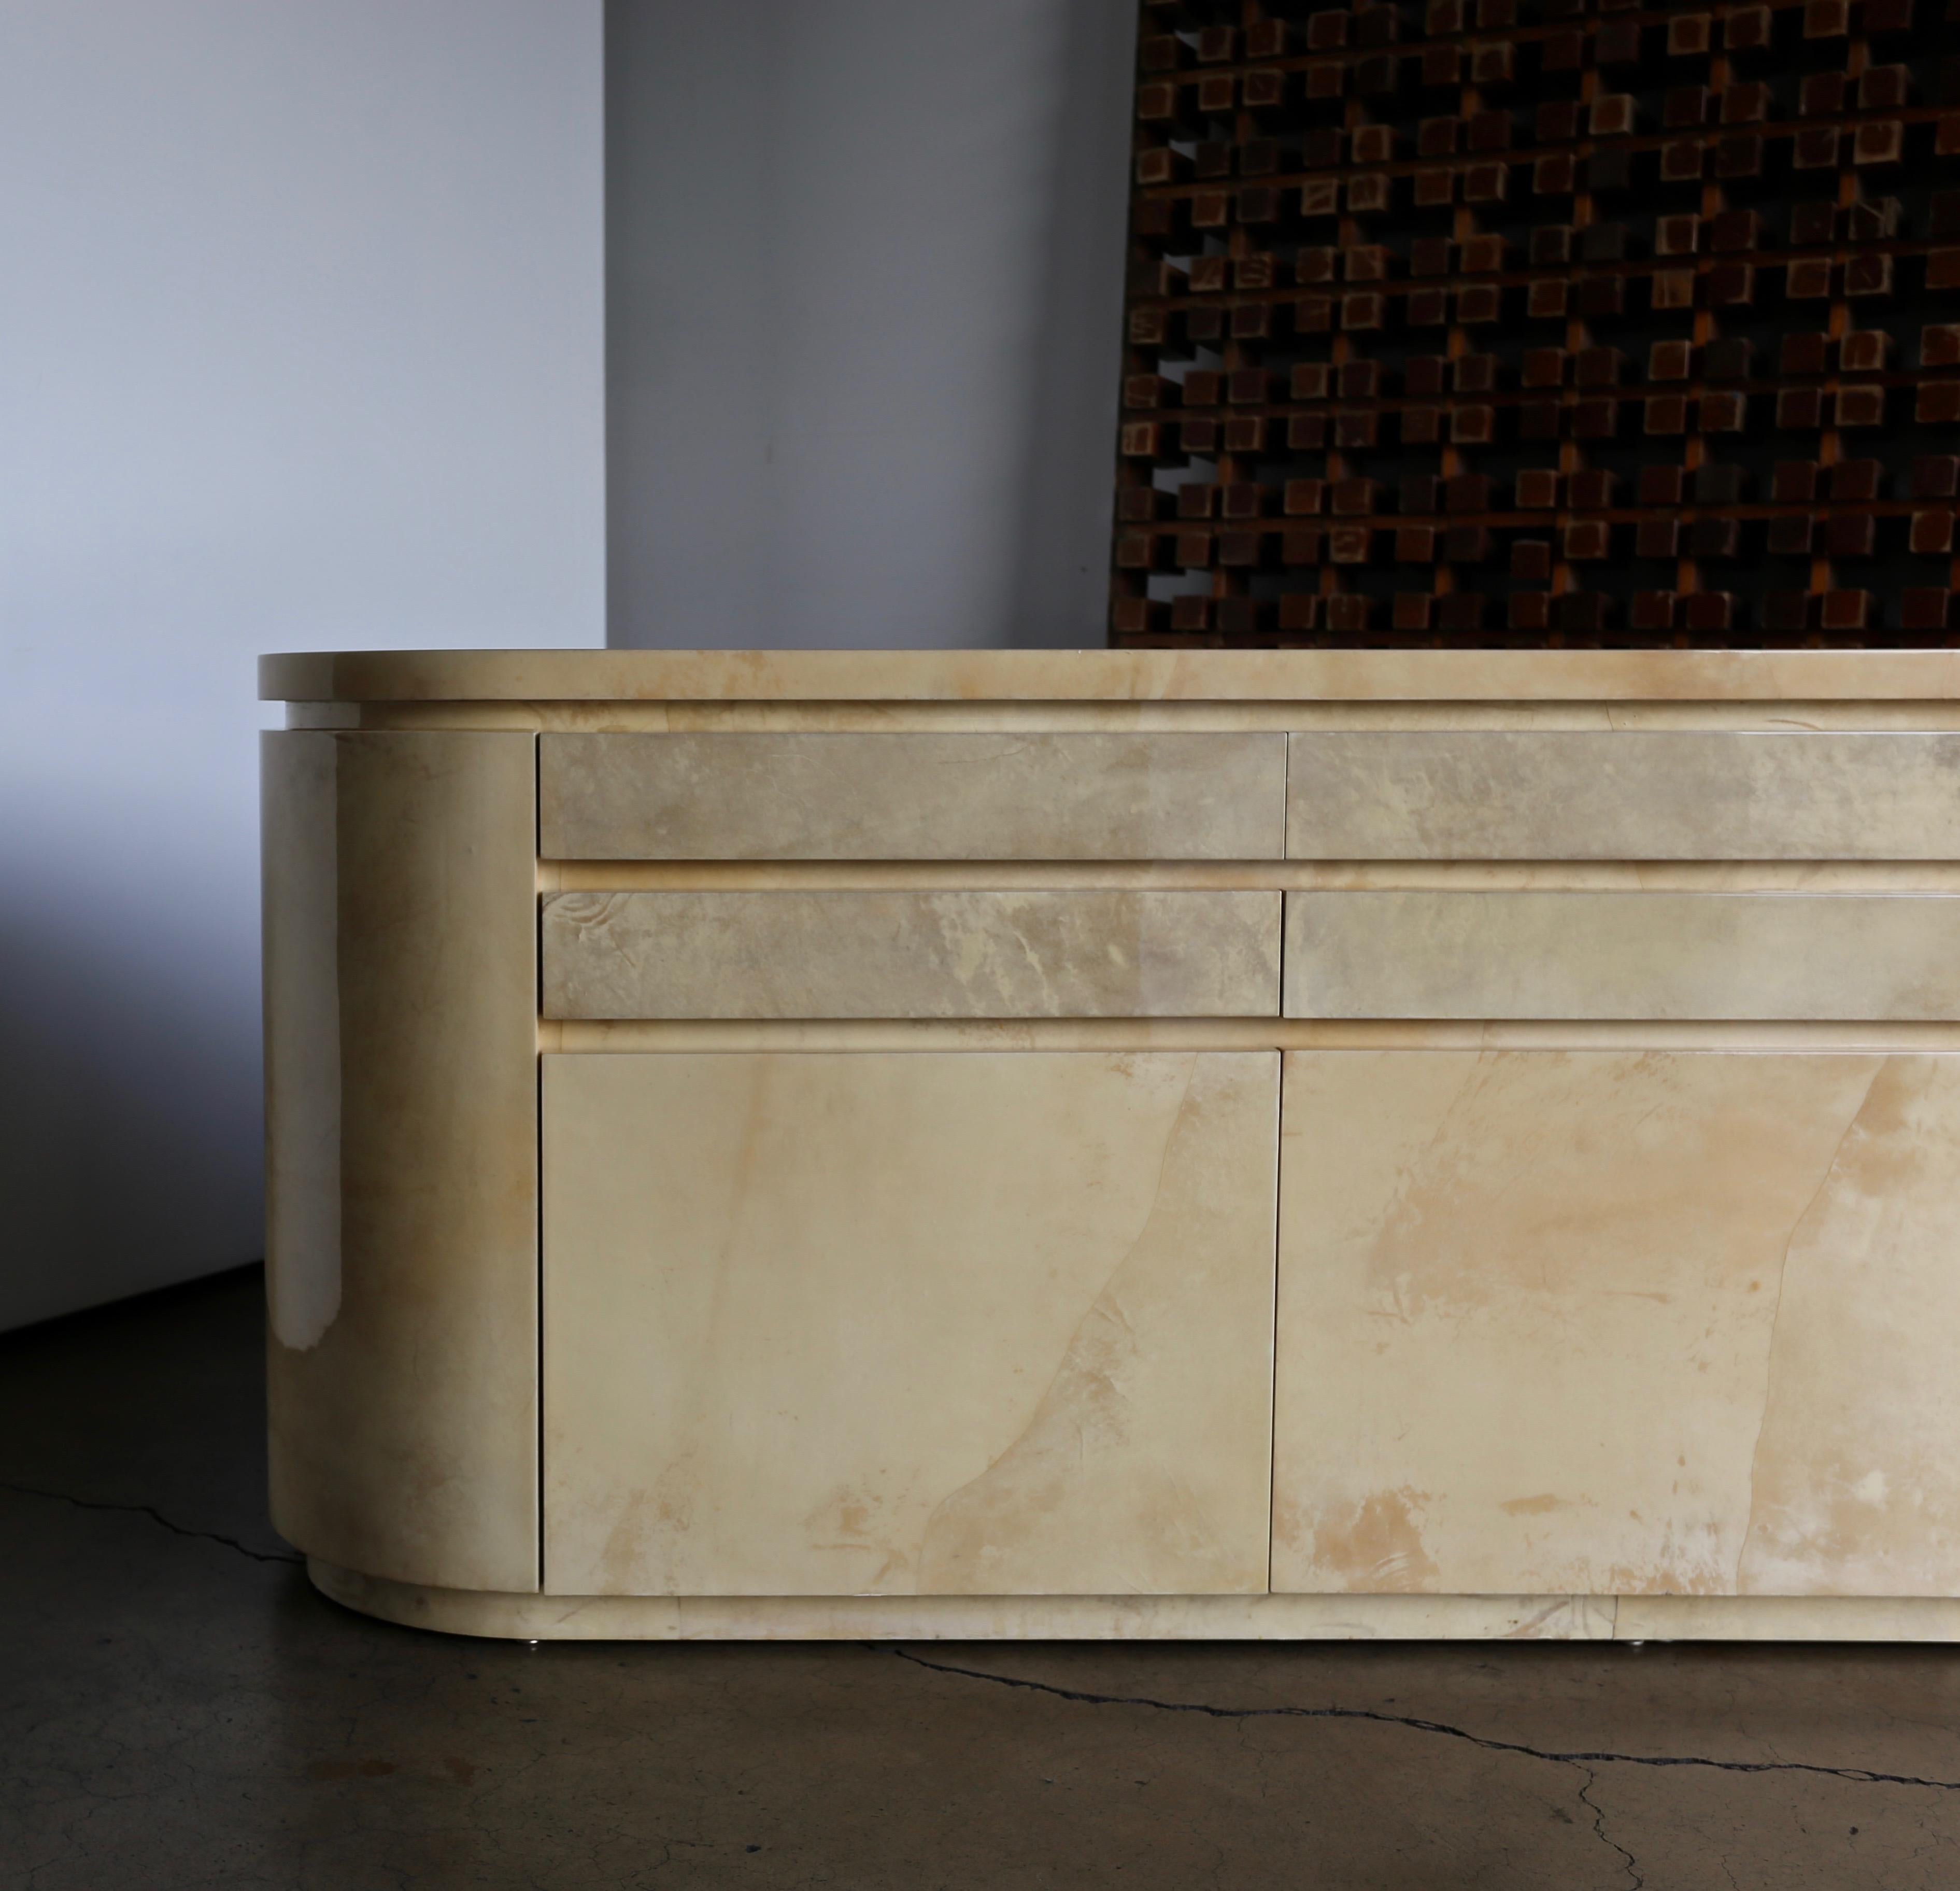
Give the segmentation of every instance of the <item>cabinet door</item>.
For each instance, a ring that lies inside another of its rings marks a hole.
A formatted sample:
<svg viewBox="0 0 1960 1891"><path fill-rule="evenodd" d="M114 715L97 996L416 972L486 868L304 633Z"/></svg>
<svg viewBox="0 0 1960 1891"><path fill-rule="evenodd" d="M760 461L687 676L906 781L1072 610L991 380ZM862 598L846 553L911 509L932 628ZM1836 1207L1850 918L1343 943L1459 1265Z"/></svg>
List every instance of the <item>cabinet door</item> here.
<svg viewBox="0 0 1960 1891"><path fill-rule="evenodd" d="M1285 1068L1276 1391L1274 1587L1278 1591L1938 1595L1960 1584L1960 1058L1937 1054L1388 1050L1290 1053Z"/></svg>
<svg viewBox="0 0 1960 1891"><path fill-rule="evenodd" d="M1263 1591L1267 1581L1278 1058L1276 1053L934 1053L574 1054L546 1058L544 1084L546 1587L556 1594L1201 1593Z"/></svg>

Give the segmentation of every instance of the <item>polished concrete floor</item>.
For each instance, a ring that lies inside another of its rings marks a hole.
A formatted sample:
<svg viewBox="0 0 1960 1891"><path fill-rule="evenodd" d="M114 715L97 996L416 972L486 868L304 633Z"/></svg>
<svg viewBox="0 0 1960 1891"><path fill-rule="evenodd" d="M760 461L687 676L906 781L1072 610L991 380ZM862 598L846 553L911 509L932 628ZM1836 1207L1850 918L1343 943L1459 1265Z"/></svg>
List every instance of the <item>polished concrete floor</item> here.
<svg viewBox="0 0 1960 1891"><path fill-rule="evenodd" d="M958 1891L962 1888L1288 1886L1290 1891L1831 1891L1960 1886L1960 1652L1942 1649L1545 1646L517 1646L445 1638L363 1620L318 1598L263 1519L257 1276L248 1272L0 1340L0 1886L43 1891L370 1891L425 1887L840 1887L842 1891Z"/></svg>

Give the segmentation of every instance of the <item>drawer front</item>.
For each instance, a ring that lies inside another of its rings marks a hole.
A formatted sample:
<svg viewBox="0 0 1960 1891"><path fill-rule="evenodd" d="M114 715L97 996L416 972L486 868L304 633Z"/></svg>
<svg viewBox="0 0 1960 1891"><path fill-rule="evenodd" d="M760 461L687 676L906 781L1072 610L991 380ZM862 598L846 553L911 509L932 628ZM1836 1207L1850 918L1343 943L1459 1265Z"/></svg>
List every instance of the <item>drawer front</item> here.
<svg viewBox="0 0 1960 1891"><path fill-rule="evenodd" d="M1290 740L1287 853L1298 859L1949 859L1960 858L1960 733L1640 731L1530 733L1473 731L1293 734Z"/></svg>
<svg viewBox="0 0 1960 1891"><path fill-rule="evenodd" d="M1284 1078L1275 1437L1274 1588L1278 1592L1418 1590L1433 1593L1951 1596L1960 1587L1960 1384L1952 1367L1960 1285L1953 1257L1960 1222L1960 1056L1610 1051L1607 1052L1327 1051L1288 1054Z"/></svg>
<svg viewBox="0 0 1960 1891"><path fill-rule="evenodd" d="M1287 737L1281 734L547 734L540 738L540 848L546 858L644 860L1278 859L1284 844Z"/></svg>
<svg viewBox="0 0 1960 1891"><path fill-rule="evenodd" d="M1398 891L1296 893L1287 896L1284 1014L1292 1018L1938 1020L1960 1017L1960 896L1930 895Z"/></svg>
<svg viewBox="0 0 1960 1891"><path fill-rule="evenodd" d="M1278 1062L1275 1053L924 1053L549 1055L543 1069L546 1583L555 1594L1245 1594L1266 1588Z"/></svg>
<svg viewBox="0 0 1960 1891"><path fill-rule="evenodd" d="M543 904L542 947L545 1016L555 1019L759 1019L1273 1017L1278 1012L1281 896L1276 893L1083 891L834 892L647 891L555 895Z"/></svg>

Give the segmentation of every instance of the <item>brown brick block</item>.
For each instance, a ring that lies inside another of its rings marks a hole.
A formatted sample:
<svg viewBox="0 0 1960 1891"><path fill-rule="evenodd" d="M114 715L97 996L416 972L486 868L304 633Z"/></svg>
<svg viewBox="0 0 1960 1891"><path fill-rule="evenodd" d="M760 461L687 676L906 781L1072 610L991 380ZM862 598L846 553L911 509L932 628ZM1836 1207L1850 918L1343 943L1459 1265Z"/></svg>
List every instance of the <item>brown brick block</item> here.
<svg viewBox="0 0 1960 1891"><path fill-rule="evenodd" d="M1819 619L1820 628L1827 632L1863 632L1873 619L1873 594L1863 590L1834 590L1824 594Z"/></svg>
<svg viewBox="0 0 1960 1891"><path fill-rule="evenodd" d="M1875 501L1879 497L1883 475L1882 464L1876 459L1860 458L1841 460L1830 470L1829 498L1835 504L1863 504Z"/></svg>
<svg viewBox="0 0 1960 1891"><path fill-rule="evenodd" d="M1443 594L1437 600L1436 628L1445 635L1472 635L1482 630L1488 600L1479 592L1468 591L1456 591Z"/></svg>
<svg viewBox="0 0 1960 1891"><path fill-rule="evenodd" d="M1551 599L1548 592L1516 591L1510 595L1507 606L1507 621L1511 630L1529 633L1542 633L1551 628Z"/></svg>
<svg viewBox="0 0 1960 1891"><path fill-rule="evenodd" d="M1954 513L1949 509L1939 509L1913 514L1910 520L1908 547L1914 554L1943 556L1952 553L1954 543Z"/></svg>
<svg viewBox="0 0 1960 1891"><path fill-rule="evenodd" d="M1918 424L1946 426L1960 423L1960 380L1947 380L1923 384L1918 390L1914 410L1914 419Z"/></svg>
<svg viewBox="0 0 1960 1891"><path fill-rule="evenodd" d="M1527 584L1549 584L1552 574L1553 563L1552 547L1548 541L1530 540L1515 541L1511 547L1509 568L1513 580Z"/></svg>
<svg viewBox="0 0 1960 1891"><path fill-rule="evenodd" d="M1670 591L1648 591L1636 593L1630 601L1628 613L1629 628L1637 633L1651 636L1666 634L1673 629L1677 604L1676 594Z"/></svg>
<svg viewBox="0 0 1960 1891"><path fill-rule="evenodd" d="M1739 618L1739 600L1735 594L1724 591L1704 591L1691 594L1681 600L1680 619L1682 627L1693 635L1711 637L1723 635L1734 627Z"/></svg>
<svg viewBox="0 0 1960 1891"><path fill-rule="evenodd" d="M1322 600L1328 630L1336 634L1354 635L1367 632L1372 613L1370 600L1363 595L1352 594L1337 594Z"/></svg>
<svg viewBox="0 0 1960 1891"><path fill-rule="evenodd" d="M1901 600L1901 623L1903 632L1922 635L1943 633L1955 627L1955 594L1945 589L1914 587L1902 591Z"/></svg>
<svg viewBox="0 0 1960 1891"><path fill-rule="evenodd" d="M1840 513L1827 517L1825 525L1825 551L1831 559L1860 559L1872 556L1876 546L1876 519L1869 514Z"/></svg>
<svg viewBox="0 0 1960 1891"><path fill-rule="evenodd" d="M1678 556L1681 527L1678 521L1670 517L1642 520L1635 530L1635 555L1643 559L1671 560Z"/></svg>
<svg viewBox="0 0 1960 1891"><path fill-rule="evenodd" d="M1952 498L1960 495L1960 458L1949 454L1916 457L1912 462L1908 477L1908 492L1914 499Z"/></svg>

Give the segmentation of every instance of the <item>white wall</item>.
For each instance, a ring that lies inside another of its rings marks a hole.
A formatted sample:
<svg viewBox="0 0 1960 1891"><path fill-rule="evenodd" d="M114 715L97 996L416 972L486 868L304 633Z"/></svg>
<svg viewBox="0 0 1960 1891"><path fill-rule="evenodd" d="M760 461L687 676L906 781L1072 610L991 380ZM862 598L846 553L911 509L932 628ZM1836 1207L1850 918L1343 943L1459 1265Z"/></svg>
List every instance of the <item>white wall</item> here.
<svg viewBox="0 0 1960 1891"><path fill-rule="evenodd" d="M606 12L610 639L615 645L679 646L1091 644L1105 641L1135 0L609 0Z"/></svg>
<svg viewBox="0 0 1960 1891"><path fill-rule="evenodd" d="M260 1251L255 655L269 649L599 643L603 630L601 62L600 0L10 0L0 11L0 1328L256 1257Z"/></svg>

